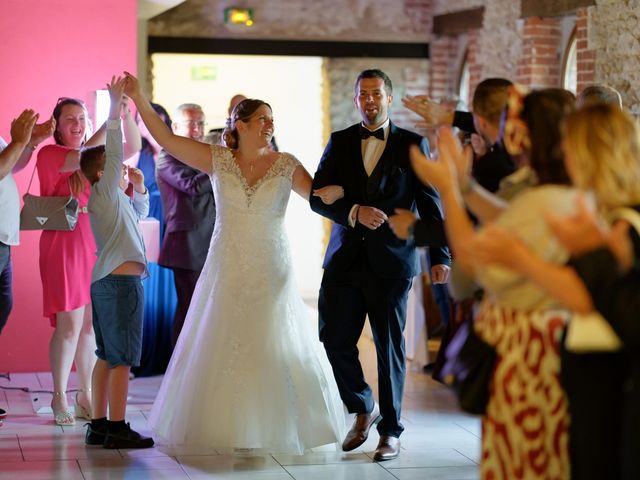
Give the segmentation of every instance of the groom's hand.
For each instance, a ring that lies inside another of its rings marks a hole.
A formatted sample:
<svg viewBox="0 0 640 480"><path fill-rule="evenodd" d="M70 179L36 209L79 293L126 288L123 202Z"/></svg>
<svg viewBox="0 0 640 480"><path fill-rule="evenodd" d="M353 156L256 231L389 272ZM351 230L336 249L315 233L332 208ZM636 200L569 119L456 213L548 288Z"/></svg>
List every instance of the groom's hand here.
<svg viewBox="0 0 640 480"><path fill-rule="evenodd" d="M446 265L434 265L431 269L431 278L433 284L443 284L448 282L451 268Z"/></svg>
<svg viewBox="0 0 640 480"><path fill-rule="evenodd" d="M374 207L366 206L359 206L357 212L356 217L357 221L366 227L372 230L375 230L381 226L384 222L388 220L387 215L382 211Z"/></svg>

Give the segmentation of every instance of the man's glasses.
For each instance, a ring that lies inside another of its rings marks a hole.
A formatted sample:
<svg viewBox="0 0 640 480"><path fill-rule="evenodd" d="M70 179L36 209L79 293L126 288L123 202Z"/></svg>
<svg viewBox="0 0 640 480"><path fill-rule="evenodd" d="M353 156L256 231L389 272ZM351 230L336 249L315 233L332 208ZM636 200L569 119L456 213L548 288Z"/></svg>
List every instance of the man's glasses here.
<svg viewBox="0 0 640 480"><path fill-rule="evenodd" d="M206 122L204 121L184 120L186 121L181 121L177 123L179 123L186 126L190 128L202 128L202 129L206 126Z"/></svg>

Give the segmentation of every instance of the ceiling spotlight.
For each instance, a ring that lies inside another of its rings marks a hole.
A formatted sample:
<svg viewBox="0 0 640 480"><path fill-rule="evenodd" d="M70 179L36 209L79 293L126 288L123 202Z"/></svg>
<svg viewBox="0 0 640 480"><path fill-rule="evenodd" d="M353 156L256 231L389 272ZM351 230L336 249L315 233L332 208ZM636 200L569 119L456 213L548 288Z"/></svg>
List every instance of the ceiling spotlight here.
<svg viewBox="0 0 640 480"><path fill-rule="evenodd" d="M243 25L248 27L252 26L254 22L253 17L253 9L247 8L231 7L224 10L224 14L225 24L230 25Z"/></svg>

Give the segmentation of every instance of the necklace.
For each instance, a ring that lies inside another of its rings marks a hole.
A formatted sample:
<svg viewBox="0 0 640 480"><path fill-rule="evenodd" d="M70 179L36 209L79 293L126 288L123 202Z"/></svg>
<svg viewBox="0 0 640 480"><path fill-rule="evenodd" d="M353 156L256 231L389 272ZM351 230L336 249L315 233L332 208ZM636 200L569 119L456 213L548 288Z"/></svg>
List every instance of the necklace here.
<svg viewBox="0 0 640 480"><path fill-rule="evenodd" d="M250 174L253 174L255 165L258 161L263 162L266 158L263 154L263 156L258 155L251 159L238 155L237 154L236 159L239 164L243 164L246 166L248 165Z"/></svg>
<svg viewBox="0 0 640 480"><path fill-rule="evenodd" d="M252 174L254 170L254 167L256 160L255 158L251 160L246 160L246 163L248 163L250 172Z"/></svg>

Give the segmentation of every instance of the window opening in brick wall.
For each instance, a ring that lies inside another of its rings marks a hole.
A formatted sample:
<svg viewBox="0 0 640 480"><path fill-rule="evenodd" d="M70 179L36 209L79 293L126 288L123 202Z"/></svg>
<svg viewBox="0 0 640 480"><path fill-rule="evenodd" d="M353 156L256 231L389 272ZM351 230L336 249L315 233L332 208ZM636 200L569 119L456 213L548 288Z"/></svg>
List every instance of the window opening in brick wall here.
<svg viewBox="0 0 640 480"><path fill-rule="evenodd" d="M470 96L470 72L468 59L468 55L469 54L465 53L460 72L458 83L458 88L457 88L460 106L460 108L464 110L468 110L468 106L470 101L469 94Z"/></svg>
<svg viewBox="0 0 640 480"><path fill-rule="evenodd" d="M280 150L294 154L311 174L315 171L325 145L323 136L325 116L323 104L327 88L322 57L161 53L152 54L153 101L162 104L172 116L176 107L182 103L193 102L200 104L205 112L207 124L205 130L225 126L229 101L232 96L239 93L249 97L263 99L271 105L274 112L275 136ZM321 279L323 250L322 239L323 235L322 218L309 210L309 204L296 195L292 194L285 222L287 229L299 288L304 298L315 296Z"/></svg>
<svg viewBox="0 0 640 480"><path fill-rule="evenodd" d="M563 72L562 79L564 88L574 93L577 93L577 42L575 28L570 37L565 50L563 65Z"/></svg>

